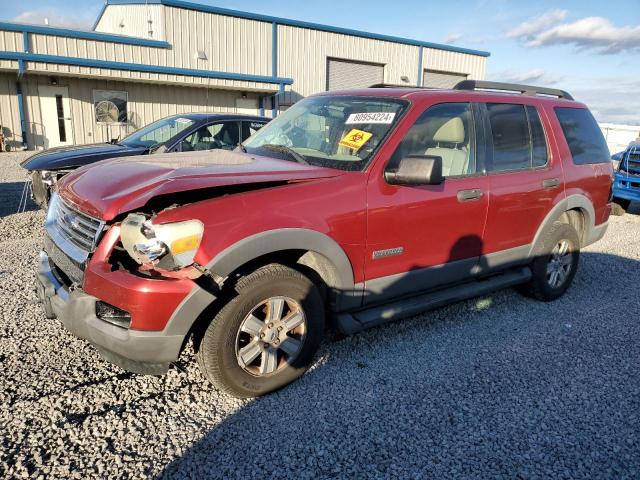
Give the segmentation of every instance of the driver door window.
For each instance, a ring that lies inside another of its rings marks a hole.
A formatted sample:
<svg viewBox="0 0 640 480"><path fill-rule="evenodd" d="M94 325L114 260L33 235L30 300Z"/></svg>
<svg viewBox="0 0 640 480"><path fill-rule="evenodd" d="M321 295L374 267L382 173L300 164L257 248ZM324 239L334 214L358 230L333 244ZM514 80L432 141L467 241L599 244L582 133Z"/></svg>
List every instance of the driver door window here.
<svg viewBox="0 0 640 480"><path fill-rule="evenodd" d="M227 123L220 123L201 127L183 140L180 144L179 151L197 151L218 149L231 150L237 147L239 140L239 128L237 122L229 122Z"/></svg>
<svg viewBox="0 0 640 480"><path fill-rule="evenodd" d="M397 163L402 158L412 155L418 155L437 156L442 158L443 177L455 177L472 175L477 172L476 163L474 124L472 120L473 115L471 105L467 103L448 103L433 106L424 112L411 128L394 154L393 163Z"/></svg>

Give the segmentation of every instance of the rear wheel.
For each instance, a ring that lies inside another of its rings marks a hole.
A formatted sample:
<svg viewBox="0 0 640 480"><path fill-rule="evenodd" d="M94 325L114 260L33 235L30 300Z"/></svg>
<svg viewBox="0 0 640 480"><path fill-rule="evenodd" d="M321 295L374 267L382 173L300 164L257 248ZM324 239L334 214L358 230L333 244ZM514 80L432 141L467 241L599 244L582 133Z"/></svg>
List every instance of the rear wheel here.
<svg viewBox="0 0 640 480"><path fill-rule="evenodd" d="M324 304L317 287L306 277L296 270L277 264L270 264L240 279L236 287L236 294L219 312L208 326L201 340L197 354L198 363L204 375L215 385L233 396L244 398L259 396L281 388L301 376L310 365L321 341L324 330Z"/></svg>
<svg viewBox="0 0 640 480"><path fill-rule="evenodd" d="M556 221L544 235L531 266L532 272L532 277L529 283L524 286L524 293L543 301L552 301L563 295L572 283L578 267L580 242L576 230L570 225Z"/></svg>

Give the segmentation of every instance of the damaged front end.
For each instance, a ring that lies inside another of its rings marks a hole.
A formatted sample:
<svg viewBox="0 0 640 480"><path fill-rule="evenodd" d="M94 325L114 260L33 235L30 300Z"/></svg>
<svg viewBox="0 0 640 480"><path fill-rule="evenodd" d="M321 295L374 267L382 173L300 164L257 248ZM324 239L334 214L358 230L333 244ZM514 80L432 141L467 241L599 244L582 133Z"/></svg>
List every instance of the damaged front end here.
<svg viewBox="0 0 640 480"><path fill-rule="evenodd" d="M204 231L204 225L198 220L190 220L166 224L154 225L150 216L134 213L127 216L121 224L121 241L124 249L134 261L140 265L166 271L175 271L192 265L201 242Z"/></svg>

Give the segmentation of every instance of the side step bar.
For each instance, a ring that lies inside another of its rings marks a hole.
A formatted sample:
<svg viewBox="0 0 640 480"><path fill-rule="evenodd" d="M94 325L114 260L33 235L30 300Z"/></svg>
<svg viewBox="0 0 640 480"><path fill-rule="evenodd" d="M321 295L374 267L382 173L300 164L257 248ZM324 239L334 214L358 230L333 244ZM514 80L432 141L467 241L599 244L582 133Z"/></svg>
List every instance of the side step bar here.
<svg viewBox="0 0 640 480"><path fill-rule="evenodd" d="M412 297L406 298L390 303L355 312L338 314L336 318L338 326L343 333L350 334L393 321L412 316L425 311L463 300L483 295L498 290L527 282L533 276L528 266L519 269L506 272L482 279L448 288L427 293Z"/></svg>

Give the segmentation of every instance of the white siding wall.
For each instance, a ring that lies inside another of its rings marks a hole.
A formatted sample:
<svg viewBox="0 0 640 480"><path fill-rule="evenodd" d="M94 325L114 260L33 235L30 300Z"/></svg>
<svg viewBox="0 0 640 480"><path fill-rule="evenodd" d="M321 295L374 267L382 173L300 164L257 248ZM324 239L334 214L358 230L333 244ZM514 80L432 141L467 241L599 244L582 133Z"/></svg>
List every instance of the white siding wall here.
<svg viewBox="0 0 640 480"><path fill-rule="evenodd" d="M165 40L165 30L164 7L158 4L153 4L149 5L109 5L105 10L99 22L96 26L95 30L101 32L132 36L147 38L158 40ZM151 20L152 35L149 35L149 20Z"/></svg>
<svg viewBox="0 0 640 480"><path fill-rule="evenodd" d="M23 51L23 38L21 33L18 32L0 31L0 51ZM17 62L9 60L0 60L0 69L17 69Z"/></svg>
<svg viewBox="0 0 640 480"><path fill-rule="evenodd" d="M171 57L176 56L172 49L168 49L137 46L98 41L34 34L31 38L32 52L35 53L140 64L193 68L205 70L216 70L206 65L188 65L175 63ZM265 91L272 91L276 89L272 84L230 80L211 79L202 77L196 77L115 70L31 62L27 65L29 70L54 74L64 74L144 81L217 86L224 88L247 89L257 89Z"/></svg>
<svg viewBox="0 0 640 480"><path fill-rule="evenodd" d="M169 115L192 112L236 112L236 99L241 97L239 92L226 91L189 87L159 85L101 80L89 80L60 77L59 85L69 86L72 123L75 143L80 144L105 142L111 138L122 137L147 124ZM128 95L127 109L130 124L108 126L96 123L93 104L93 92L97 89L126 91ZM49 77L32 75L22 81L25 97L30 148L42 147L44 136L38 91L38 85L49 85ZM249 93L249 98L258 98Z"/></svg>
<svg viewBox="0 0 640 480"><path fill-rule="evenodd" d="M18 32L4 31L0 30L0 50L9 51L23 51L23 38L22 33Z"/></svg>
<svg viewBox="0 0 640 480"><path fill-rule="evenodd" d="M168 62L173 66L249 74L271 75L271 51L272 27L270 23L242 19L189 10L166 7L166 40L172 44L172 49L166 51ZM208 60L198 60L195 53L201 49L207 56Z"/></svg>
<svg viewBox="0 0 640 480"><path fill-rule="evenodd" d="M0 123L4 134L11 147L16 148L22 145L22 138L17 96L16 87L16 75L13 73L10 74L0 73Z"/></svg>

